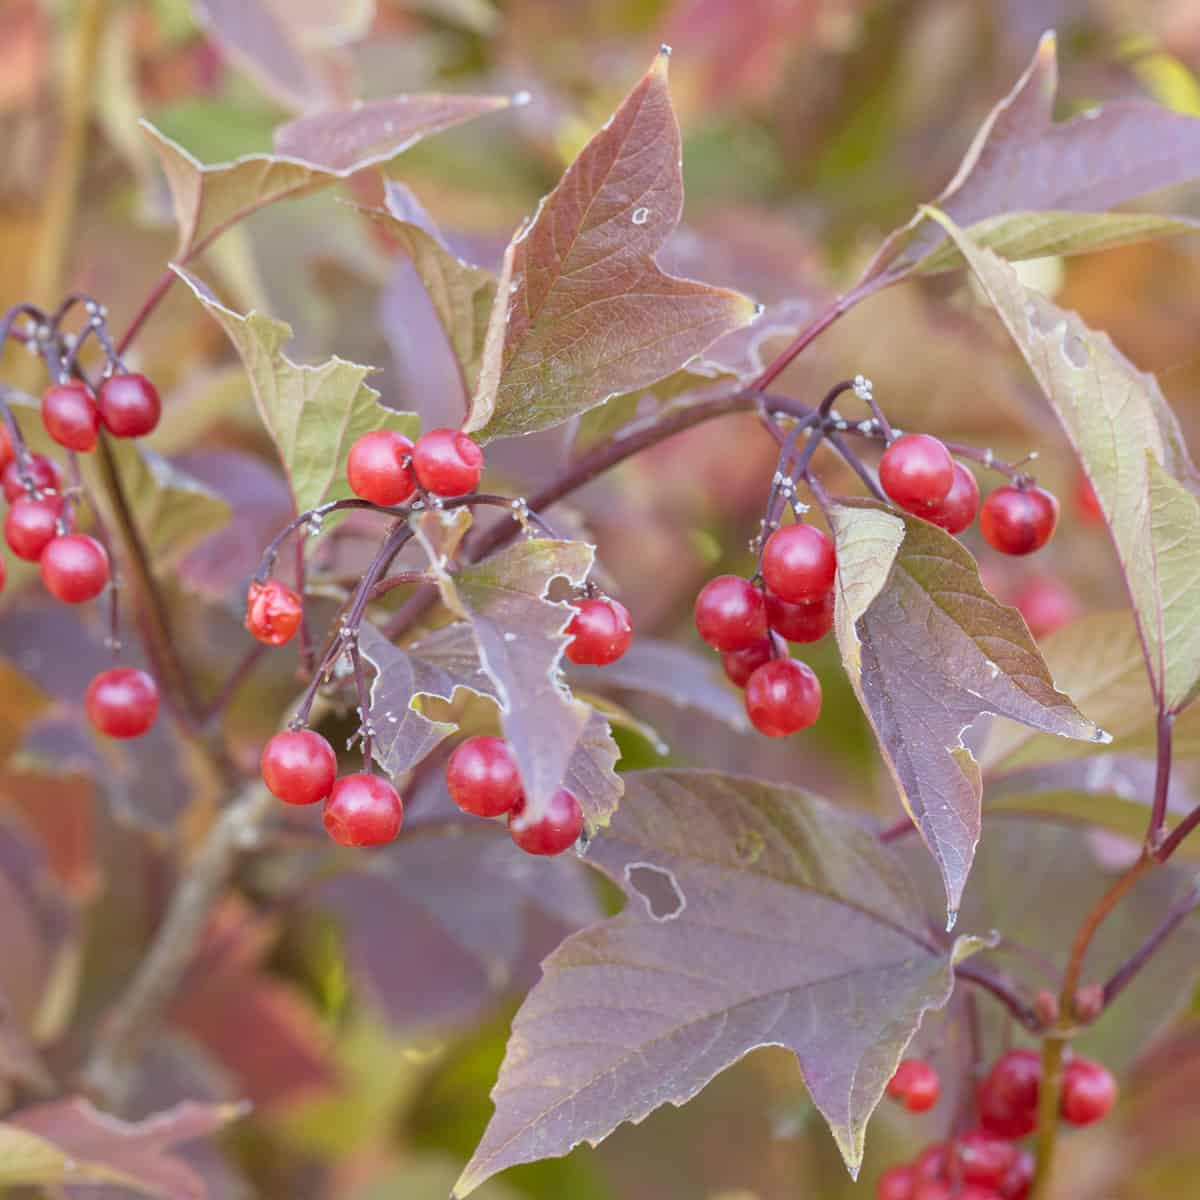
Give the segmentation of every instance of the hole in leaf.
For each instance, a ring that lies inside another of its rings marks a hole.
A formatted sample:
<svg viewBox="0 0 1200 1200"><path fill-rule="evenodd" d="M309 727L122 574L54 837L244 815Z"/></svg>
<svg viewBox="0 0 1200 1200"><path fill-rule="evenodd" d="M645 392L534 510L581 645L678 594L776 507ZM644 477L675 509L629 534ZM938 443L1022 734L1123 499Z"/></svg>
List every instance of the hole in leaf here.
<svg viewBox="0 0 1200 1200"><path fill-rule="evenodd" d="M677 918L686 906L686 899L672 872L648 863L632 863L626 865L625 874L628 882L644 901L650 916L657 921L668 921Z"/></svg>

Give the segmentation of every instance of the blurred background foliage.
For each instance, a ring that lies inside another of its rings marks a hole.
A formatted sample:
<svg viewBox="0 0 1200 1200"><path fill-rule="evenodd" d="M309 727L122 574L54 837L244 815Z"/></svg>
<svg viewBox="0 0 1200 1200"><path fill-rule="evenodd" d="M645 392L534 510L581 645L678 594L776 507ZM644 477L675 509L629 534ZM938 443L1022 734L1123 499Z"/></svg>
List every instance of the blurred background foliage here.
<svg viewBox="0 0 1200 1200"><path fill-rule="evenodd" d="M666 263L762 299L815 303L853 276L884 235L945 185L984 114L1022 72L1044 27L1059 29L1061 116L1120 95L1143 95L1200 116L1200 6L1189 0L245 0L244 5L180 0L109 0L96 67L96 106L80 177L68 281L103 299L120 330L157 280L175 245L168 196L136 118L144 116L206 163L270 149L272 129L305 105L422 91L529 92L530 103L428 140L389 164L465 257L494 268L506 240L665 42L673 44L672 89L683 128L687 211ZM317 864L303 830L276 829L245 865L240 896L220 908L185 991L141 1071L137 1103L148 1112L182 1096L250 1096L257 1108L218 1145L188 1149L216 1197L360 1200L443 1198L481 1133L513 1008L555 942L613 902L577 863L531 880L484 848L409 840L382 872ZM226 798L164 728L129 753L96 748L80 731L79 696L102 651L103 630L11 586L0 600L0 1039L0 1104L33 1088L17 1032L66 1071L139 954L170 886L175 852L191 844ZM1038 478L1064 498L1064 531L1034 562L982 559L991 588L1011 598L1032 581L1053 576L1078 614L1122 607L1124 595L1107 538L1073 503L1074 465L1023 367L956 275L892 289L856 310L783 376L779 390L814 399L833 379L864 372L895 423L986 446L1013 460L1039 449ZM669 1109L567 1159L514 1170L480 1190L482 1200L776 1200L865 1196L880 1168L938 1136L953 1100L924 1118L875 1116L862 1184L851 1184L786 1052L764 1049L726 1073L684 1110ZM367 174L335 192L268 208L234 230L203 258L199 271L238 310L264 309L294 326L293 356L311 362L334 353L375 367L384 402L435 424L459 419L452 364L414 272L346 202L379 203L379 178ZM288 516L288 496L230 346L184 288L174 289L129 358L160 384L167 414L151 445L231 503L234 521L187 552L168 582L183 654L209 686L245 651L237 607L262 545ZM700 428L657 448L585 490L561 518L588 532L641 630L689 642L691 598L712 572L745 569L775 452L748 417ZM1148 986L1131 992L1085 1040L1129 1074L1119 1121L1065 1140L1061 1198L1194 1197L1200 1153L1200 1003L1189 1002L1198 943L1187 937ZM1158 376L1196 446L1200 429L1200 241L1194 237L1024 265L1021 271ZM79 6L72 1L2 0L0 17L0 302L6 307L33 290ZM783 778L880 816L896 804L830 644L812 656L827 689L824 720L784 746L742 737L696 714L645 701L618 731L626 768L672 760ZM1021 924L1044 953L1059 957L1073 918L1126 853L1113 839L1065 840L1052 824L1005 819L988 839L973 886L978 920ZM251 765L295 687L294 659L273 655L228 713L227 732L240 760ZM559 468L575 431L567 427L497 449L497 481L525 492ZM960 1055L964 1014L956 1003L919 1036L946 1065ZM366 546L348 520L332 543L327 574L354 575ZM262 13L295 36L284 60L247 29ZM10 349L4 377L19 382L28 365ZM829 458L832 490L856 490ZM996 1045L1013 1035L986 1012ZM1200 217L1198 196L1171 207Z"/></svg>

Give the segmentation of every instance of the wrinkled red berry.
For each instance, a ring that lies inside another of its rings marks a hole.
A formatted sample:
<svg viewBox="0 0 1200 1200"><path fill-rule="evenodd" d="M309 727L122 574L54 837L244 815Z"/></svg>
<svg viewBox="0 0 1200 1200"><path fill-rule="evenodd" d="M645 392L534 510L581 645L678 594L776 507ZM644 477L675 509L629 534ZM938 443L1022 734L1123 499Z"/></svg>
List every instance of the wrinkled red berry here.
<svg viewBox="0 0 1200 1200"><path fill-rule="evenodd" d="M45 548L40 558L40 569L43 582L47 590L60 601L73 604L86 602L96 597L103 590L109 579L109 557L103 546L90 536L82 534L71 534L52 538Z"/></svg>
<svg viewBox="0 0 1200 1200"><path fill-rule="evenodd" d="M889 445L882 456L879 467L879 478L884 491L901 508L917 513L924 513L936 508L944 502L954 482L954 463L944 444L934 437L923 434L905 434Z"/></svg>
<svg viewBox="0 0 1200 1200"><path fill-rule="evenodd" d="M97 396L100 417L106 429L115 436L129 438L146 436L157 426L161 413L161 402L157 389L144 375L133 373L114 374L100 384Z"/></svg>
<svg viewBox="0 0 1200 1200"><path fill-rule="evenodd" d="M535 816L523 802L509 813L509 827L512 840L521 849L530 854L539 855L558 855L574 845L583 829L584 820L582 810L576 797L565 788L560 788L553 795L545 811Z"/></svg>
<svg viewBox="0 0 1200 1200"><path fill-rule="evenodd" d="M422 487L438 496L451 497L472 492L477 487L483 471L484 455L479 445L465 433L448 428L430 430L419 438L413 451L413 468Z"/></svg>
<svg viewBox="0 0 1200 1200"><path fill-rule="evenodd" d="M980 517L980 527L986 541L996 550L1011 555L1025 555L1037 551L1049 541L1056 527L1058 516L1058 503L1054 496L1040 488L1032 487L1021 489L1011 485L994 490L984 502Z"/></svg>
<svg viewBox="0 0 1200 1200"><path fill-rule="evenodd" d="M833 543L825 533L810 525L794 524L777 530L768 538L763 551L761 571L768 590L785 602L796 604L805 604L821 601L833 587L836 570L836 553Z"/></svg>
<svg viewBox="0 0 1200 1200"><path fill-rule="evenodd" d="M766 610L762 593L745 579L734 575L723 575L710 580L698 594L694 609L695 625L702 639L713 648L723 651L744 649L765 638L767 634Z"/></svg>
<svg viewBox="0 0 1200 1200"><path fill-rule="evenodd" d="M784 658L788 657L787 648L782 638L773 633L741 650L721 652L722 665L728 679L738 687L743 687L755 670L775 657Z"/></svg>
<svg viewBox="0 0 1200 1200"><path fill-rule="evenodd" d="M38 492L60 492L60 476L57 466L47 457L37 453L29 455L28 472ZM10 503L27 494L25 487L21 479L19 462L14 458L3 470L0 480L5 497Z"/></svg>
<svg viewBox="0 0 1200 1200"><path fill-rule="evenodd" d="M973 1129L964 1134L957 1143L957 1158L961 1176L966 1182L988 1187L997 1187L1017 1161L1017 1149L1012 1142L982 1129Z"/></svg>
<svg viewBox="0 0 1200 1200"><path fill-rule="evenodd" d="M271 646L282 646L293 637L299 628L303 615L303 606L299 596L279 580L271 578L262 583L251 581L248 593L245 627L257 640Z"/></svg>
<svg viewBox="0 0 1200 1200"><path fill-rule="evenodd" d="M413 451L413 443L398 432L379 430L364 434L354 442L347 460L347 479L352 490L360 497L380 506L393 506L402 504L412 496L416 489L416 482L409 461Z"/></svg>
<svg viewBox="0 0 1200 1200"><path fill-rule="evenodd" d="M958 462L953 462L954 480L948 493L940 503L925 514L926 519L953 535L963 532L972 524L978 512L980 500L979 487L972 472Z"/></svg>
<svg viewBox="0 0 1200 1200"><path fill-rule="evenodd" d="M633 628L628 610L619 602L609 597L581 599L573 602L576 611L565 632L572 637L565 650L566 657L574 663L582 665L606 666L620 659L628 649L633 639Z"/></svg>
<svg viewBox="0 0 1200 1200"><path fill-rule="evenodd" d="M88 686L85 696L85 709L92 725L100 732L114 738L125 739L141 736L152 727L158 715L159 695L157 685L151 676L139 669L125 667L111 669L96 675Z"/></svg>
<svg viewBox="0 0 1200 1200"><path fill-rule="evenodd" d="M335 781L337 766L336 756L331 745L324 737L312 730L302 729L284 731L272 737L263 749L260 759L260 771L265 784L274 795L288 804L305 805L317 803L329 796Z"/></svg>
<svg viewBox="0 0 1200 1200"><path fill-rule="evenodd" d="M770 628L790 642L805 644L817 641L829 633L833 626L835 609L834 593L830 591L817 601L802 604L788 603L768 591L766 598L767 619Z"/></svg>
<svg viewBox="0 0 1200 1200"><path fill-rule="evenodd" d="M41 404L42 421L47 432L54 441L66 448L79 452L87 452L95 447L99 431L100 419L96 401L86 384L75 380L48 386L43 393Z"/></svg>
<svg viewBox="0 0 1200 1200"><path fill-rule="evenodd" d="M38 561L47 546L58 534L58 524L64 513L64 501L60 495L49 494L35 500L23 495L13 501L5 517L4 528L6 542L16 556L27 561ZM70 523L73 528L73 515Z"/></svg>
<svg viewBox="0 0 1200 1200"><path fill-rule="evenodd" d="M898 1165L888 1169L880 1176L876 1188L876 1200L913 1200L917 1181L913 1167L909 1165Z"/></svg>
<svg viewBox="0 0 1200 1200"><path fill-rule="evenodd" d="M789 658L773 660L758 668L747 681L744 698L746 710L752 723L758 731L769 737L786 736L812 725L820 714L822 695L820 684L814 672L804 663Z"/></svg>
<svg viewBox="0 0 1200 1200"><path fill-rule="evenodd" d="M1102 1065L1086 1058L1076 1057L1069 1062L1064 1069L1060 1102L1060 1112L1064 1119L1075 1125L1088 1125L1106 1117L1115 1104L1118 1092L1116 1081L1112 1074Z"/></svg>
<svg viewBox="0 0 1200 1200"><path fill-rule="evenodd" d="M489 818L509 813L523 801L523 789L516 762L506 740L492 736L474 736L462 742L451 755L446 768L446 783L451 798L462 811L477 816Z"/></svg>
<svg viewBox="0 0 1200 1200"><path fill-rule="evenodd" d="M322 822L330 837L340 845L351 847L379 846L393 841L399 834L403 818L403 803L397 791L387 780L371 773L356 773L337 779L325 803Z"/></svg>
<svg viewBox="0 0 1200 1200"><path fill-rule="evenodd" d="M888 1096L900 1102L911 1112L926 1112L937 1104L941 1091L940 1077L934 1067L923 1059L907 1059L900 1063L886 1089Z"/></svg>
<svg viewBox="0 0 1200 1200"><path fill-rule="evenodd" d="M1037 1125L1037 1110L1041 1079L1041 1061L1039 1055L1032 1050L1018 1049L1007 1052L998 1059L977 1090L977 1104L981 1123L989 1132L1012 1139L1023 1137L1032 1132Z"/></svg>

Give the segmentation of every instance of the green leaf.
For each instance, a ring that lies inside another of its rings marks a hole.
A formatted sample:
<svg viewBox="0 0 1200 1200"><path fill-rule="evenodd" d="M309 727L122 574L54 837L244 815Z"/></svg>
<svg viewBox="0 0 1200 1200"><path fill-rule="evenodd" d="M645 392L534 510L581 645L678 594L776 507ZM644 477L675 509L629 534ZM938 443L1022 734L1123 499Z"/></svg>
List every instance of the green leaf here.
<svg viewBox="0 0 1200 1200"><path fill-rule="evenodd" d="M980 249L945 216L931 211L967 260L988 299L1025 358L1076 451L1109 525L1132 600L1156 696L1166 709L1175 710L1193 695L1200 673L1200 590L1188 585L1195 581L1200 548L1196 535L1200 522L1194 493L1200 485L1177 422L1154 377L1137 370L1104 335L1088 328L1077 315L1063 310L1023 284L1012 267L990 251Z"/></svg>
<svg viewBox="0 0 1200 1200"><path fill-rule="evenodd" d="M344 473L349 450L359 435L382 428L413 436L417 427L416 415L389 410L378 404L378 393L364 382L373 369L335 357L317 366L294 364L281 349L293 336L289 325L255 312L242 316L222 304L199 279L176 267L176 271L207 311L220 323L238 351L249 376L259 414L279 452L298 513L327 501L352 495Z"/></svg>

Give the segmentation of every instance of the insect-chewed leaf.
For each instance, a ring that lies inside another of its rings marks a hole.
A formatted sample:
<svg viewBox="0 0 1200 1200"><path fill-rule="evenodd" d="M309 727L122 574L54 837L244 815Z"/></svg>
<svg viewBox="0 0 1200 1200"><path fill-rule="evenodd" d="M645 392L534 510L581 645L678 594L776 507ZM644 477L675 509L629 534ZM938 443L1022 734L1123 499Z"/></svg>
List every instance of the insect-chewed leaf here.
<svg viewBox="0 0 1200 1200"><path fill-rule="evenodd" d="M1081 461L1111 531L1133 603L1156 695L1168 710L1176 710L1193 698L1200 675L1200 540L1200 475L1191 461L1178 424L1154 378L1133 366L1104 334L1089 329L1076 314L1061 309L1022 283L1013 268L990 251L980 250L943 214L934 214L967 260L990 302L1029 365Z"/></svg>
<svg viewBox="0 0 1200 1200"><path fill-rule="evenodd" d="M670 374L724 334L753 320L756 306L741 294L665 274L653 258L678 223L683 199L679 131L667 87L666 56L663 52L602 130L594 136L541 205L532 223L518 233L509 248L510 281L498 291L492 324L496 333L465 428L485 439L531 433L561 423L618 395L640 389Z"/></svg>
<svg viewBox="0 0 1200 1200"><path fill-rule="evenodd" d="M1107 741L1107 736L1058 690L1020 614L994 599L981 584L976 563L956 539L919 518L897 514L871 501L840 503L832 512L839 561L835 628L846 671L878 740L901 797L941 871L953 923L979 838L982 785L979 767L962 736L983 713L995 714L1064 737Z"/></svg>
<svg viewBox="0 0 1200 1200"><path fill-rule="evenodd" d="M414 436L417 422L415 415L388 410L378 403L378 393L364 383L372 368L335 358L316 366L294 364L281 349L293 334L288 325L253 311L243 316L223 305L199 279L176 267L177 272L208 312L220 323L238 351L249 376L259 413L282 458L297 510L303 512L326 501L351 495L345 476L346 459L355 440L366 432L384 428Z"/></svg>
<svg viewBox="0 0 1200 1200"><path fill-rule="evenodd" d="M797 790L705 771L658 770L630 773L626 800L608 832L593 843L588 857L626 892L626 910L568 939L543 965L543 974L518 1013L493 1097L497 1111L454 1193L463 1197L490 1176L514 1164L563 1154L581 1142L598 1143L624 1121L639 1121L664 1103L683 1104L721 1071L760 1045L782 1045L796 1052L808 1087L852 1172L860 1165L866 1124L924 1012L943 1005L951 993L954 960L977 947L969 938L942 949L931 941L919 898L887 848L836 807Z"/></svg>

